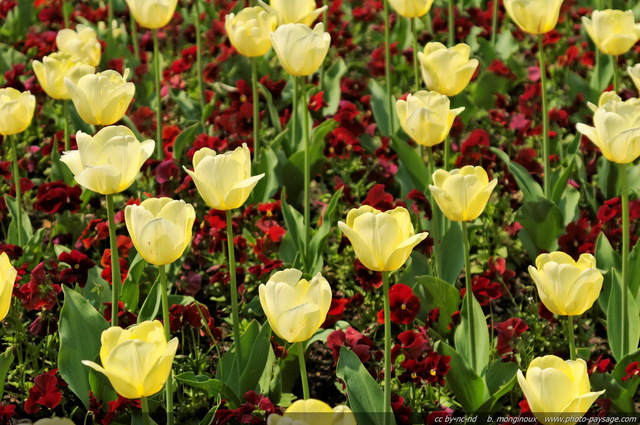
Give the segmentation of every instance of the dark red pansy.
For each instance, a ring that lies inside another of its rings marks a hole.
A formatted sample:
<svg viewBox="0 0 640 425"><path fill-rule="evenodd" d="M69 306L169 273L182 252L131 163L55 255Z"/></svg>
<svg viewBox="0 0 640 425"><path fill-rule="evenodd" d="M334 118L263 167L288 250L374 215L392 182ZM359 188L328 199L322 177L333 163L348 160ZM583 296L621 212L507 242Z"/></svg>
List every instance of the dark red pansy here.
<svg viewBox="0 0 640 425"><path fill-rule="evenodd" d="M516 352L512 345L514 338L518 337L528 329L528 325L520 318L511 318L503 322L496 324L495 328L498 334L497 345L496 347L498 354L503 355L512 352Z"/></svg>
<svg viewBox="0 0 640 425"><path fill-rule="evenodd" d="M419 298L415 295L410 287L401 283L397 283L389 289L390 307L390 317L391 321L397 324L410 324L416 317L420 310L420 303ZM384 325L384 313L382 309L378 314L378 322Z"/></svg>
<svg viewBox="0 0 640 425"><path fill-rule="evenodd" d="M80 287L84 287L86 285L88 276L88 271L96 265L88 256L77 250L72 250L69 252L63 252L58 256L58 261L68 264L71 267L61 270L60 275L60 282L70 285L77 283Z"/></svg>
<svg viewBox="0 0 640 425"><path fill-rule="evenodd" d="M33 414L38 412L42 406L52 409L58 406L58 405L62 399L62 393L58 387L59 381L56 375L57 369L52 370L52 371L41 374L34 379L34 385L29 391L29 395L24 404L24 409L26 413Z"/></svg>

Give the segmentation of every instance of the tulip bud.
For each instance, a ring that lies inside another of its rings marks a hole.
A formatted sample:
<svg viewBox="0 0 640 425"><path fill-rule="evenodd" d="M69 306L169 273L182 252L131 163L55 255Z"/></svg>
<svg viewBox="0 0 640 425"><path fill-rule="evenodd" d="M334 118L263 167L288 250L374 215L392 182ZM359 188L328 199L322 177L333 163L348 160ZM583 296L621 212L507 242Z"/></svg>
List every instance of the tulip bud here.
<svg viewBox="0 0 640 425"><path fill-rule="evenodd" d="M603 276L600 271L596 268L595 257L590 254L581 254L577 262L570 256L562 252L553 252L539 255L536 260L536 267L529 266L529 272L536 285L541 300L550 312L555 314L572 316L580 315L590 308L599 296L602 288Z"/></svg>
<svg viewBox="0 0 640 425"><path fill-rule="evenodd" d="M550 31L554 29L558 20L560 10L563 0L504 0L504 5L508 14L520 29L531 34L542 34Z"/></svg>
<svg viewBox="0 0 640 425"><path fill-rule="evenodd" d="M338 225L340 229L350 241L357 257L364 266L373 271L391 271L399 269L406 261L414 247L428 236L427 232L415 234L409 213L405 208L398 207L393 210L383 212L366 205L348 212L346 223L340 221Z"/></svg>
<svg viewBox="0 0 640 425"><path fill-rule="evenodd" d="M96 32L89 26L78 24L76 30L66 29L60 30L56 37L56 44L60 52L70 56L72 61L77 62L83 62L94 67L99 65L101 57L101 46L97 38Z"/></svg>
<svg viewBox="0 0 640 425"><path fill-rule="evenodd" d="M53 99L70 99L71 96L64 83L64 79L67 78L75 84L76 84L81 77L88 74L92 74L96 71L94 67L83 63L74 62L69 55L60 52L56 52L44 57L42 62L34 61L32 65L35 74L40 84L46 93Z"/></svg>
<svg viewBox="0 0 640 425"><path fill-rule="evenodd" d="M134 181L142 165L152 154L155 144L154 140L146 140L140 144L131 130L123 126L110 126L102 129L93 137L78 130L76 137L78 150L64 152L61 159L69 168L73 174L77 183L88 189L104 195L116 193L126 190Z"/></svg>
<svg viewBox="0 0 640 425"><path fill-rule="evenodd" d="M477 59L469 59L470 48L467 44L461 43L453 47L449 48L438 42L433 42L426 45L423 52L418 52L418 58L420 62L422 76L425 83L429 89L450 97L457 95L467 87L477 68L479 63Z"/></svg>
<svg viewBox="0 0 640 425"><path fill-rule="evenodd" d="M111 327L102 333L100 355L101 366L91 361L83 360L82 363L103 374L107 377L117 393L125 398L134 399L151 396L160 391L165 384L170 373L173 361L178 345L178 339L174 338L167 342L162 324L158 321L145 321L126 330L119 327Z"/></svg>
<svg viewBox="0 0 640 425"><path fill-rule="evenodd" d="M582 417L593 403L605 391L590 392L590 384L585 361L581 359L574 361L570 360L564 361L556 356L549 355L535 358L530 364L525 378L520 370L517 371L517 379L532 412L541 423L548 425L554 425L558 424L573 425Z"/></svg>
<svg viewBox="0 0 640 425"><path fill-rule="evenodd" d="M293 23L300 23L310 27L320 14L327 10L327 5L317 9L315 0L271 0L269 5L259 0L259 4L270 13L277 16L277 26Z"/></svg>
<svg viewBox="0 0 640 425"><path fill-rule="evenodd" d="M317 331L325 320L330 307L332 298L331 287L325 278L319 273L314 276L310 282L305 279L301 279L302 272L296 269L287 269L273 274L267 283L259 285L259 297L262 308L273 331L279 336L290 343L306 341Z"/></svg>
<svg viewBox="0 0 640 425"><path fill-rule="evenodd" d="M181 200L173 200L169 198L164 197L160 198L148 198L139 205L128 205L125 209L125 222L133 243L140 255L148 262L155 265L164 265L172 263L179 258L190 243L192 235L192 229L195 218L195 212L193 206Z"/></svg>
<svg viewBox="0 0 640 425"><path fill-rule="evenodd" d="M464 107L450 110L450 102L448 97L437 92L433 91L419 91L413 95L409 94L405 100L398 100L396 104L396 110L400 124L407 135L418 144L426 146L433 146L444 141L449 133L456 116L464 110Z"/></svg>
<svg viewBox="0 0 640 425"><path fill-rule="evenodd" d="M268 418L267 425L280 425L305 424L309 425L322 423L324 425L356 425L356 420L354 415L348 407L343 405L337 406L333 409L324 402L314 399L307 399L305 400L298 400L292 404L286 410L283 416L276 414L271 414Z"/></svg>
<svg viewBox="0 0 640 425"><path fill-rule="evenodd" d="M636 24L633 11L629 10L625 11L608 9L601 11L597 10L592 12L592 20L586 17L582 17L582 22L585 29L592 40L600 51L605 54L612 55L620 55L625 53L630 50L640 37L640 24Z"/></svg>
<svg viewBox="0 0 640 425"><path fill-rule="evenodd" d="M135 93L135 84L126 81L128 74L128 68L122 77L117 71L109 70L81 77L76 84L67 77L64 82L79 115L86 123L96 125L110 125L120 120L125 113Z"/></svg>
<svg viewBox="0 0 640 425"><path fill-rule="evenodd" d="M125 0L131 13L138 24L143 27L153 29L161 28L169 23L175 12L178 0Z"/></svg>
<svg viewBox="0 0 640 425"><path fill-rule="evenodd" d="M17 271L11 264L8 255L4 252L0 254L0 320L3 320L6 316L10 307L14 285L17 275Z"/></svg>
<svg viewBox="0 0 640 425"><path fill-rule="evenodd" d="M623 102L612 97L610 101L598 107L593 116L594 128L581 123L576 124L576 129L592 141L601 150L603 155L610 161L623 164L630 163L640 156L640 99L631 98Z"/></svg>
<svg viewBox="0 0 640 425"><path fill-rule="evenodd" d="M305 76L310 75L317 71L321 65L327 53L330 46L331 38L328 32L324 32L324 27L322 23L317 23L313 30L304 24L286 24L278 27L271 35L272 44L280 62L285 71L291 75L298 76Z"/></svg>
<svg viewBox="0 0 640 425"><path fill-rule="evenodd" d="M434 0L389 0L389 3L394 10L399 14L405 17L411 18L415 18L420 17L428 13L432 5Z"/></svg>
<svg viewBox="0 0 640 425"><path fill-rule="evenodd" d="M270 35L275 30L277 21L275 15L269 13L261 7L257 6L243 9L236 15L232 13L226 15L225 24L225 28L230 41L240 54L250 57L255 57L264 55L271 47L271 40Z"/></svg>
<svg viewBox="0 0 640 425"><path fill-rule="evenodd" d="M484 210L491 194L497 183L497 178L489 182L487 172L481 167L466 166L460 169L455 169L449 172L441 169L437 170L432 177L434 184L429 186L436 202L446 217L453 221L470 221L476 219Z"/></svg>
<svg viewBox="0 0 640 425"><path fill-rule="evenodd" d="M4 136L16 134L23 132L30 125L33 118L36 103L35 98L29 91L22 92L10 87L0 89L0 134Z"/></svg>

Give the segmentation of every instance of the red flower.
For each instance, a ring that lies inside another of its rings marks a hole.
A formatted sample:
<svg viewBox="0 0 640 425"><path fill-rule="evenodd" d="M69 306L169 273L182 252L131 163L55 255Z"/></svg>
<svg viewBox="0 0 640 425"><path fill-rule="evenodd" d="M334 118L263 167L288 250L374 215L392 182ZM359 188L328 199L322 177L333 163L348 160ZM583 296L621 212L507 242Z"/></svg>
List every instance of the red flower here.
<svg viewBox="0 0 640 425"><path fill-rule="evenodd" d="M372 271L367 268L356 258L354 265L355 270L356 274L356 281L360 287L366 291L369 291L375 288L379 288L382 284L382 273L380 272Z"/></svg>
<svg viewBox="0 0 640 425"><path fill-rule="evenodd" d="M416 359L425 352L433 350L431 346L430 346L428 337L422 332L408 330L399 334L397 338L400 342L400 344L396 344L392 349L392 361L395 361L395 359L401 352L409 358Z"/></svg>
<svg viewBox="0 0 640 425"><path fill-rule="evenodd" d="M67 264L71 267L60 272L60 282L70 285L77 283L80 287L84 287L86 285L88 276L88 270L94 267L95 263L89 259L89 257L82 253L76 250L73 250L68 253L63 251L59 256L58 260Z"/></svg>
<svg viewBox="0 0 640 425"><path fill-rule="evenodd" d="M78 185L71 187L60 181L56 181L49 183L43 183L38 189L37 195L37 200L34 205L34 209L41 211L47 214L52 214L61 213L65 211L69 211L74 214L79 210L81 202L80 197L82 190Z"/></svg>
<svg viewBox="0 0 640 425"><path fill-rule="evenodd" d="M10 420L14 415L15 417L15 413L16 405L11 404L7 405L0 405L0 423L3 424L9 424L14 422L10 421Z"/></svg>
<svg viewBox="0 0 640 425"><path fill-rule="evenodd" d="M521 318L511 318L503 322L496 324L495 328L498 333L497 350L500 355L516 351L511 345L513 339L518 337L528 329L527 325Z"/></svg>
<svg viewBox="0 0 640 425"><path fill-rule="evenodd" d="M391 321L397 324L410 324L415 318L419 312L420 308L420 302L417 296L415 295L410 287L401 283L398 283L391 287L389 292L390 302L390 308L391 312L390 317ZM380 324L384 324L384 313L382 309L378 314L378 321Z"/></svg>
<svg viewBox="0 0 640 425"><path fill-rule="evenodd" d="M332 332L327 338L327 345L331 348L335 363L337 363L339 356L340 348L344 345L352 350L359 358L362 363L366 362L371 358L374 345L372 340L356 330L349 326L346 331L338 330Z"/></svg>
<svg viewBox="0 0 640 425"><path fill-rule="evenodd" d="M395 208L393 196L385 191L385 186L382 184L376 184L369 190L365 199L361 204L366 205L372 206L372 207L381 211L386 211Z"/></svg>
<svg viewBox="0 0 640 425"><path fill-rule="evenodd" d="M501 287L500 283L496 282L491 282L488 278L475 275L472 280L472 291L476 299L477 299L481 306L487 305L491 300L498 299L502 296ZM461 296L464 297L466 293L466 288L461 288Z"/></svg>
<svg viewBox="0 0 640 425"><path fill-rule="evenodd" d="M57 368L49 372L41 374L34 379L34 385L29 391L29 395L24 404L24 408L25 412L30 414L37 413L40 409L42 405L50 409L54 409L59 404L62 399L62 393L58 387L61 383L56 376Z"/></svg>
<svg viewBox="0 0 640 425"><path fill-rule="evenodd" d="M598 373L605 373L613 371L616 365L608 358L603 360L601 355L594 361L589 361L588 372L589 374Z"/></svg>
<svg viewBox="0 0 640 425"><path fill-rule="evenodd" d="M640 363L637 361L630 363L625 369L626 375L621 380L625 381L639 377L640 377Z"/></svg>
<svg viewBox="0 0 640 425"><path fill-rule="evenodd" d="M45 263L41 262L32 270L29 282L21 286L19 291L14 294L22 301L24 307L28 310L36 310L41 308L50 309L56 304L57 296L61 291L60 285L52 282L51 276L57 274L57 270L53 271L56 273L50 273L45 270Z"/></svg>

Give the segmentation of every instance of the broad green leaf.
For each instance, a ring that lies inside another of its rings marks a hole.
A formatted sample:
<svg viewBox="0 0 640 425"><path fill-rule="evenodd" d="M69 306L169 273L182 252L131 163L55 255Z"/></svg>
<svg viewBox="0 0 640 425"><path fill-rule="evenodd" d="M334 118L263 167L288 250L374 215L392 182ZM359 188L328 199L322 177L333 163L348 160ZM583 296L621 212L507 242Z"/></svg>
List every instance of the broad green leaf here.
<svg viewBox="0 0 640 425"><path fill-rule="evenodd" d="M203 390L211 397L218 395L222 395L225 398L229 399L235 406L242 404L242 403L231 389L221 381L217 379L214 379L204 375L196 375L192 372L186 372L173 376L177 381L185 385Z"/></svg>
<svg viewBox="0 0 640 425"><path fill-rule="evenodd" d="M18 245L18 233L22 235L23 248L32 236L33 232L29 216L22 206L18 204L15 198L5 194L5 200L12 217L9 227L7 242L10 244ZM19 209L21 212L21 223L19 224L17 219Z"/></svg>
<svg viewBox="0 0 640 425"><path fill-rule="evenodd" d="M446 253L446 255L442 255L439 275L442 279L451 284L455 284L464 266L464 255L462 233L461 225L457 222L450 222L450 226L443 238L440 248L441 253Z"/></svg>
<svg viewBox="0 0 640 425"><path fill-rule="evenodd" d="M557 246L557 239L564 230L564 221L561 210L551 201L544 199L526 202L516 213L516 220L524 227L518 233L530 256L534 260L540 251L550 252L555 250Z"/></svg>
<svg viewBox="0 0 640 425"><path fill-rule="evenodd" d="M342 194L342 187L337 192L333 194L321 219L321 223L310 241L310 257L307 261L307 266L306 270L309 270L309 274L313 275L321 271L323 264L323 255L328 237L330 233L331 229L335 228L334 217L335 211Z"/></svg>
<svg viewBox="0 0 640 425"><path fill-rule="evenodd" d="M304 249L304 243L303 239L304 231L304 220L301 214L291 206L288 204L286 196L286 189L283 189L281 196L281 209L287 232L285 239L290 238L296 248L298 255L299 259Z"/></svg>
<svg viewBox="0 0 640 425"><path fill-rule="evenodd" d="M640 361L640 349L638 349L627 355L618 362L615 367L611 374L620 384L623 387L631 394L636 394L637 389L640 384L640 379L628 379L624 382L623 377L627 375L626 369L628 365L634 362Z"/></svg>
<svg viewBox="0 0 640 425"><path fill-rule="evenodd" d="M125 305L127 309L135 313L138 309L140 286L140 280L147 265L147 263L138 252L136 255L130 265L127 276L124 281L120 295L120 299Z"/></svg>
<svg viewBox="0 0 640 425"><path fill-rule="evenodd" d="M85 299L98 311L102 311L106 302L111 302L111 287L107 281L101 277L102 269L96 266L92 268L88 271L87 284L80 290Z"/></svg>
<svg viewBox="0 0 640 425"><path fill-rule="evenodd" d="M137 319L137 323L141 323L141 322L155 319L160 311L162 302L161 300L162 294L161 290L160 279L158 278L151 288L141 308Z"/></svg>
<svg viewBox="0 0 640 425"><path fill-rule="evenodd" d="M607 333L611 350L615 359L619 362L626 356L637 349L640 338L640 313L635 300L628 289L623 284L620 274L614 268L612 283L613 283L607 310ZM622 294L625 289L627 293L627 314L623 314L623 303Z"/></svg>
<svg viewBox="0 0 640 425"><path fill-rule="evenodd" d="M391 136L390 125L389 127L390 119L394 121L394 128L399 128L395 111L395 99L391 99L391 103L388 99L385 88L378 83L375 79L370 79L368 86L371 90L371 105L376 123L379 130L382 135L387 137ZM391 112L390 107L394 108Z"/></svg>
<svg viewBox="0 0 640 425"><path fill-rule="evenodd" d="M523 194L526 201L536 201L545 197L542 189L538 183L534 180L528 170L519 164L510 160L507 154L501 150L491 146L490 150L498 156L502 162L506 164L510 172L514 176L519 187Z"/></svg>
<svg viewBox="0 0 640 425"><path fill-rule="evenodd" d="M419 155L416 149L412 147L406 142L396 137L392 137L392 146L398 155L400 161L400 165L406 169L409 174L414 185L414 188L424 193L427 191L427 185L430 180L430 178L427 167L424 160Z"/></svg>
<svg viewBox="0 0 640 425"><path fill-rule="evenodd" d="M250 194L250 198L247 203L267 202L282 185L280 175L280 167L278 158L272 148L268 146L262 149L259 163L254 161L252 175L256 175L264 173L264 177L260 179Z"/></svg>
<svg viewBox="0 0 640 425"><path fill-rule="evenodd" d="M489 361L490 347L489 334L485 317L480 305L472 293L467 292L462 302L461 315L461 323L456 329L454 337L456 350L461 356L465 360L478 376L483 376ZM470 297L472 310L469 311L466 297Z"/></svg>
<svg viewBox="0 0 640 425"><path fill-rule="evenodd" d="M488 388L484 380L473 371L459 353L450 346L441 341L436 344L436 349L439 354L449 356L451 367L447 376L446 381L447 385L452 391L462 406L465 413L472 413L477 411L489 398Z"/></svg>
<svg viewBox="0 0 640 425"><path fill-rule="evenodd" d="M619 381L614 378L608 373L599 373L595 372L590 376L591 390L594 391L598 391L605 390L605 397L611 400L615 409L619 412L633 412L635 408L633 400L633 394L628 391L620 385Z"/></svg>
<svg viewBox="0 0 640 425"><path fill-rule="evenodd" d="M267 109L271 122L273 126L276 130L278 134L283 133L282 123L281 125L279 114L277 109L274 105L271 93L265 86L258 82L258 86L262 95L267 101Z"/></svg>
<svg viewBox="0 0 640 425"><path fill-rule="evenodd" d="M600 189L603 193L605 199L610 199L619 196L620 192L620 188L619 167L609 161L603 156L597 160L597 179Z"/></svg>
<svg viewBox="0 0 640 425"><path fill-rule="evenodd" d="M176 137L174 141L173 148L173 157L178 161L183 158L183 154L185 147L193 143L197 135L203 133L204 129L200 121L190 121L185 124L187 127L181 132ZM162 148L157 144L156 149Z"/></svg>
<svg viewBox="0 0 640 425"><path fill-rule="evenodd" d="M332 64L323 74L323 86L325 93L325 101L327 102L327 106L323 108L323 115L327 116L335 114L338 108L341 97L341 87L340 83L341 79L346 73L348 69L344 59L340 58Z"/></svg>
<svg viewBox="0 0 640 425"><path fill-rule="evenodd" d="M497 401L509 392L514 386L517 380L516 375L518 368L518 364L514 362L504 362L497 360L490 365L485 378L490 396L489 400L487 400L479 410L483 412L491 412L496 406Z"/></svg>
<svg viewBox="0 0 640 425"><path fill-rule="evenodd" d="M0 399L2 399L4 391L4 386L6 379L7 374L13 362L14 358L13 352L13 348L9 347L5 352L0 355Z"/></svg>
<svg viewBox="0 0 640 425"><path fill-rule="evenodd" d="M445 281L433 276L421 276L416 278L417 283L413 289L415 294L420 298L421 304L421 310L420 317L426 317L429 311L435 308L439 308L439 312L437 324L437 330L440 335L445 335L450 332L448 328L451 322L451 315L459 310L460 301L460 293L454 286Z"/></svg>

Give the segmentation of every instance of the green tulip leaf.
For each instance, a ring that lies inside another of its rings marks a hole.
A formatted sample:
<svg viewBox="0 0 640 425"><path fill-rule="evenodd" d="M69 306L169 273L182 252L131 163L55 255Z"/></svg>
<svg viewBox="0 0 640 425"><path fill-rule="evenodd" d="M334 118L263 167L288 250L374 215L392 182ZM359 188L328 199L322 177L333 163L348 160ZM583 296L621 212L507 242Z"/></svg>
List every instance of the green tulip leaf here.
<svg viewBox="0 0 640 425"><path fill-rule="evenodd" d="M640 313L637 305L629 289L624 286L620 275L615 268L612 272L613 277L609 303L606 311L607 317L607 333L611 350L615 359L619 362L627 355L637 350L638 342L640 339ZM627 314L623 314L623 297L622 299L623 290L627 290Z"/></svg>
<svg viewBox="0 0 640 425"><path fill-rule="evenodd" d="M631 394L635 394L640 383L640 379L627 379L625 382L622 378L627 375L626 369L631 363L640 361L640 349L639 349L623 357L616 365L611 375L617 380L620 385L624 388Z"/></svg>
<svg viewBox="0 0 640 425"><path fill-rule="evenodd" d="M6 204L11 214L12 219L10 223L8 232L7 243L15 245L19 245L18 240L18 235L21 234L22 244L22 248L27 242L34 235L29 216L22 206L18 205L16 199L8 195L5 195ZM21 223L19 224L17 219L19 210L21 210Z"/></svg>
<svg viewBox="0 0 640 425"><path fill-rule="evenodd" d="M341 97L341 85L340 83L341 79L346 73L348 69L344 59L340 58L330 66L323 74L323 82L322 86L325 92L325 99L327 106L323 108L323 115L327 116L335 114L338 108Z"/></svg>
<svg viewBox="0 0 640 425"><path fill-rule="evenodd" d="M564 219L561 210L551 201L544 199L526 202L516 213L516 220L524 227L518 232L518 236L521 240L531 258L536 259L540 251L551 252L557 248L557 239L564 230Z"/></svg>
<svg viewBox="0 0 640 425"><path fill-rule="evenodd" d="M480 305L472 293L467 292L462 302L461 315L461 322L455 332L454 337L456 350L478 376L483 376L489 361L490 347L489 334L485 317ZM466 297L471 297L472 312L468 310ZM471 334L474 338L474 343L472 344L470 338Z"/></svg>
<svg viewBox="0 0 640 425"><path fill-rule="evenodd" d="M192 143L195 139L198 134L204 133L204 129L200 121L192 121L184 124L188 126L181 132L177 135L174 141L173 148L173 158L180 160L183 156L183 152L188 143ZM156 145L156 149L160 149L160 145ZM191 163L187 166L190 167Z"/></svg>
<svg viewBox="0 0 640 425"><path fill-rule="evenodd" d="M439 308L439 312L437 324L437 330L440 335L445 335L450 332L448 328L451 322L451 315L459 310L460 300L460 293L454 286L445 281L433 276L421 276L416 278L417 283L413 289L415 294L420 298L421 304L421 312L419 317L425 317L433 308Z"/></svg>
<svg viewBox="0 0 640 425"><path fill-rule="evenodd" d="M242 403L236 395L228 386L218 379L213 379L204 375L196 375L192 372L186 372L175 376L174 378L179 382L190 387L197 388L205 391L209 397L213 397L217 395L220 395L229 400L234 405L238 406Z"/></svg>
<svg viewBox="0 0 640 425"><path fill-rule="evenodd" d="M399 165L407 171L411 178L414 188L424 193L428 190L427 185L430 180L430 178L427 167L424 160L419 155L416 149L412 147L406 142L396 137L392 137L392 146L398 155L400 164Z"/></svg>
<svg viewBox="0 0 640 425"><path fill-rule="evenodd" d="M533 178L529 172L521 165L510 160L509 156L503 151L492 146L490 150L497 155L499 159L507 165L510 173L514 176L517 183L524 196L525 201L536 201L544 198L544 194L541 187Z"/></svg>
<svg viewBox="0 0 640 425"><path fill-rule="evenodd" d="M267 104L267 111L269 115L270 120L277 133L283 133L282 123L281 125L279 114L276 107L274 105L272 96L270 91L264 86L258 82L258 86L261 94L265 99Z"/></svg>
<svg viewBox="0 0 640 425"><path fill-rule="evenodd" d="M337 226L334 222L334 216L338 203L341 198L343 189L341 188L333 194L320 220L321 223L310 241L310 253L305 270L308 270L310 275L313 275L321 271L323 264L323 255L328 238L331 230Z"/></svg>
<svg viewBox="0 0 640 425"><path fill-rule="evenodd" d="M499 399L511 391L517 380L516 374L519 367L517 363L513 362L504 362L497 360L489 366L485 379L489 391L490 397L482 406L478 411L485 412L491 412L494 410Z"/></svg>
<svg viewBox="0 0 640 425"><path fill-rule="evenodd" d="M4 386L6 379L7 374L14 360L13 349L11 346L5 352L0 355L0 399L2 399L4 390Z"/></svg>
<svg viewBox="0 0 640 425"><path fill-rule="evenodd" d="M371 91L371 106L376 123L381 135L388 137L392 135L389 124L392 119L394 123L394 128L398 129L399 127L395 109L395 99L392 100L394 111L389 111L390 105L385 88L374 79L369 79L368 86Z"/></svg>
<svg viewBox="0 0 640 425"><path fill-rule="evenodd" d="M606 390L604 396L612 401L613 405L618 412L632 412L635 410L633 400L633 393L628 392L610 373L600 373L596 372L591 375L590 378L591 387L592 391L597 391Z"/></svg>
<svg viewBox="0 0 640 425"><path fill-rule="evenodd" d="M443 237L440 249L441 253L446 253L446 260L441 257L440 273L440 277L445 281L453 285L457 282L459 276L464 266L464 254L463 243L462 228L459 222L450 222L449 228Z"/></svg>
<svg viewBox="0 0 640 425"><path fill-rule="evenodd" d="M155 319L160 311L162 301L161 300L162 295L160 287L161 287L159 277L151 288L141 308L137 319L137 323L141 323L141 322Z"/></svg>

